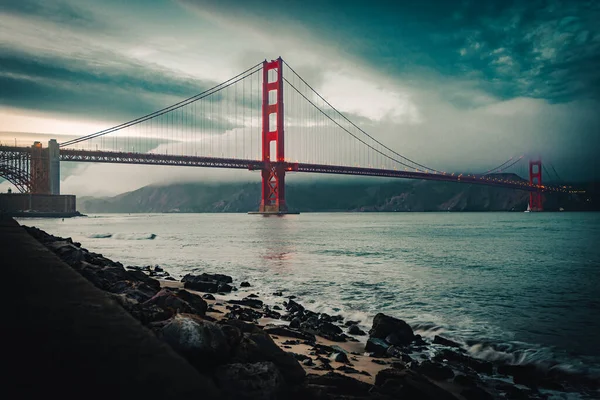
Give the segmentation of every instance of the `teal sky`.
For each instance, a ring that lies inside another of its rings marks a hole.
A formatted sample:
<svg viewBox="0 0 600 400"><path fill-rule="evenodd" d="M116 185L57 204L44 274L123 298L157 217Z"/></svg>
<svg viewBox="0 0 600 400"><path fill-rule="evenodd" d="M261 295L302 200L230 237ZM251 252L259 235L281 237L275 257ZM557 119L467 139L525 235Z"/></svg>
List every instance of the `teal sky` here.
<svg viewBox="0 0 600 400"><path fill-rule="evenodd" d="M141 0L126 1L56 0L0 0L0 117L2 121L0 140L30 139L32 133L84 135L168 105L226 79L264 59L282 57L341 110L366 124L370 133L411 158L442 169L484 168L521 154L541 155L569 179L599 179L596 159L600 130L600 6L597 1L443 1L395 2L311 1L289 0L274 2L255 1ZM112 166L98 166L80 171L90 174ZM87 192L72 179L73 190Z"/></svg>

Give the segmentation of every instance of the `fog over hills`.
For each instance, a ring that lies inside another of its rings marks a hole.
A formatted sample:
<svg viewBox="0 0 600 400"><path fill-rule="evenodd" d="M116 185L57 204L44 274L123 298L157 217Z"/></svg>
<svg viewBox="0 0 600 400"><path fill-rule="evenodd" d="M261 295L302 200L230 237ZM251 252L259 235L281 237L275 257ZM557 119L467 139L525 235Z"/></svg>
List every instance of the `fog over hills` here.
<svg viewBox="0 0 600 400"><path fill-rule="evenodd" d="M450 183L446 182L372 179L374 180L323 182L325 181L287 183L287 199L290 210L304 212L349 211L402 211L523 211L527 208L528 196L527 192L488 186ZM222 182L218 183L179 183L161 186L151 185L113 197L101 198L81 197L78 201L78 209L85 213L152 213L175 212L245 212L257 210L260 200L260 183ZM547 210L556 210L560 207L570 210L584 209L590 205L577 196L553 195L546 199L545 206Z"/></svg>

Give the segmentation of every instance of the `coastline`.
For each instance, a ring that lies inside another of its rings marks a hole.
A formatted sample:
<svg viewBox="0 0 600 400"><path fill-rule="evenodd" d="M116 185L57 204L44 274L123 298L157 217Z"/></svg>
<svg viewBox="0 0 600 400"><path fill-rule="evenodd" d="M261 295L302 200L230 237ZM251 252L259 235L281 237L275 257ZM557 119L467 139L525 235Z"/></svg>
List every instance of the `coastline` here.
<svg viewBox="0 0 600 400"><path fill-rule="evenodd" d="M233 286L234 278L207 273L197 276L190 276L182 282L168 280L169 274L161 269L137 267L126 268L118 263L86 250L72 240L52 236L33 228L26 228L28 232L97 287L107 292L128 311L203 372L207 366L198 364L188 346L180 346L182 336L174 333L182 331L181 325L193 323L210 330L224 330L234 337L223 335L238 347L253 341L252 337L273 341L279 349L273 359L286 359L279 363L262 360L258 362L272 362L283 376L276 390L290 390L297 395L314 395L317 385L324 398L333 398L348 388L366 398L396 398L411 392L414 398L545 398L554 391L582 392L590 396L598 395L598 387L584 379L565 376L556 371L539 371L534 365L513 366L474 359L464 354L458 344L439 336L431 342L417 337L404 321L381 317L390 328L384 334L378 334L375 322L366 345L349 331L354 324L341 320L339 316L315 313L288 297L281 296L281 301L276 304L265 304L249 285ZM232 358L225 361L216 354L212 367L231 365ZM305 375L300 379L297 365L301 367ZM269 365L267 369L272 376L278 376ZM242 361L256 360L256 354ZM294 353L292 357L282 355Z"/></svg>

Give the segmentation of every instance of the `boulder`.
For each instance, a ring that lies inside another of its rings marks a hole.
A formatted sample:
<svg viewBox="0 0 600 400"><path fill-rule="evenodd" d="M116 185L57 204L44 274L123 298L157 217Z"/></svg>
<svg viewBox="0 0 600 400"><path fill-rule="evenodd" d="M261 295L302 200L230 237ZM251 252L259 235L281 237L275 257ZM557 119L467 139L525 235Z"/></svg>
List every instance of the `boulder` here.
<svg viewBox="0 0 600 400"><path fill-rule="evenodd" d="M468 356L449 349L443 349L434 356L434 361L444 361L456 366L466 366L479 373L483 373L489 375L493 373L493 366L491 362L482 360L478 360Z"/></svg>
<svg viewBox="0 0 600 400"><path fill-rule="evenodd" d="M454 377L454 373L451 368L441 364L429 361L425 361L419 365L417 371L430 378L436 380L446 380L450 379Z"/></svg>
<svg viewBox="0 0 600 400"><path fill-rule="evenodd" d="M142 303L148 300L157 294L157 290L149 286L142 282L126 281L119 281L109 286L106 290L112 293L121 294L133 299L140 303Z"/></svg>
<svg viewBox="0 0 600 400"><path fill-rule="evenodd" d="M245 281L244 281L240 283L240 287L249 287L251 286L249 282Z"/></svg>
<svg viewBox="0 0 600 400"><path fill-rule="evenodd" d="M331 359L333 361L343 363L349 363L349 361L348 357L345 352L338 352L332 354Z"/></svg>
<svg viewBox="0 0 600 400"><path fill-rule="evenodd" d="M494 400L494 396L489 393L483 389L477 386L473 386L475 387L470 387L462 390L460 393L466 400Z"/></svg>
<svg viewBox="0 0 600 400"><path fill-rule="evenodd" d="M270 400L276 398L283 386L284 380L278 368L271 362L264 362L260 362L243 364L239 363L224 365L218 367L214 374L214 378L217 384L227 396L232 399L263 400Z"/></svg>
<svg viewBox="0 0 600 400"><path fill-rule="evenodd" d="M209 370L218 365L226 363L229 359L231 350L227 336L218 324L204 320L194 315L186 314L177 314L162 329L162 337L171 347L185 358L193 365L201 371Z"/></svg>
<svg viewBox="0 0 600 400"><path fill-rule="evenodd" d="M435 334L434 338L433 343L456 348L461 348L460 344L451 340Z"/></svg>
<svg viewBox="0 0 600 400"><path fill-rule="evenodd" d="M375 387L378 392L392 396L393 398L406 399L433 400L458 400L454 395L433 383L426 378L408 369L398 370L392 368L379 371L375 379Z"/></svg>
<svg viewBox="0 0 600 400"><path fill-rule="evenodd" d="M346 396L365 397L369 396L369 392L371 385L367 383L359 381L353 378L334 372L329 372L323 375L307 375L307 386L316 389L322 389L321 391L333 396ZM339 397L330 397L334 399Z"/></svg>
<svg viewBox="0 0 600 400"><path fill-rule="evenodd" d="M262 309L263 305L262 301L258 299L246 297L247 298L245 298L241 300L229 300L228 303L233 304L242 305L258 309Z"/></svg>
<svg viewBox="0 0 600 400"><path fill-rule="evenodd" d="M367 334L359 328L358 325L354 324L353 324L348 327L348 333L352 335L357 335L362 336Z"/></svg>
<svg viewBox="0 0 600 400"><path fill-rule="evenodd" d="M184 281L184 288L200 292L215 293L218 291L218 283L214 281Z"/></svg>
<svg viewBox="0 0 600 400"><path fill-rule="evenodd" d="M285 306L287 311L291 313L293 313L299 311L304 311L305 308L300 304L294 301L290 298L289 298L288 302L284 303Z"/></svg>
<svg viewBox="0 0 600 400"><path fill-rule="evenodd" d="M411 327L403 320L388 316L382 313L378 313L374 318L372 327L369 332L370 338L385 339L391 334L395 334L395 338L398 342L397 345L409 345L414 339L414 334Z"/></svg>
<svg viewBox="0 0 600 400"><path fill-rule="evenodd" d="M130 271L126 271L127 274L130 278L130 280L143 282L157 291L160 290L160 283L158 280L150 278L150 277L140 270L128 270Z"/></svg>
<svg viewBox="0 0 600 400"><path fill-rule="evenodd" d="M313 343L317 340L314 334L309 333L291 329L281 326L276 326L274 327L267 327L263 330L271 335L290 337L306 340Z"/></svg>
<svg viewBox="0 0 600 400"><path fill-rule="evenodd" d="M233 283L233 277L221 274L214 274L202 273L201 275L197 275L187 274L182 278L181 282L192 281L208 281L210 282L215 281L225 283Z"/></svg>
<svg viewBox="0 0 600 400"><path fill-rule="evenodd" d="M374 356L379 357L383 357L387 356L387 350L390 346L383 340L376 338L371 338L368 339L365 347L365 351L370 353L374 353Z"/></svg>
<svg viewBox="0 0 600 400"><path fill-rule="evenodd" d="M201 315L205 315L207 308L207 303L199 296L191 293L185 290L172 290L165 288L158 292L155 296L145 302L145 304L154 304L164 309L171 309L176 312L183 313L187 313Z"/></svg>
<svg viewBox="0 0 600 400"><path fill-rule="evenodd" d="M234 349L232 355L232 361L240 363L249 363L263 361L270 361L276 365L285 379L290 384L294 384L302 382L306 374L293 353L288 353L281 349L266 332L257 328L251 332L244 333L240 342Z"/></svg>

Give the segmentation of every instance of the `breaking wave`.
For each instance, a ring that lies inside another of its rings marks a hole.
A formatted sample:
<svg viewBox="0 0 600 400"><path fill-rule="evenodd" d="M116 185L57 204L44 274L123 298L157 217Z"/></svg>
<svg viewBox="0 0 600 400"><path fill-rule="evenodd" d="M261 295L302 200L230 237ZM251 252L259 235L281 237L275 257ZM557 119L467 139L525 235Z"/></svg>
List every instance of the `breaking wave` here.
<svg viewBox="0 0 600 400"><path fill-rule="evenodd" d="M125 234L117 233L119 234L103 233L94 234L88 235L89 238L112 238L122 240L153 240L158 236L154 233L146 234Z"/></svg>

